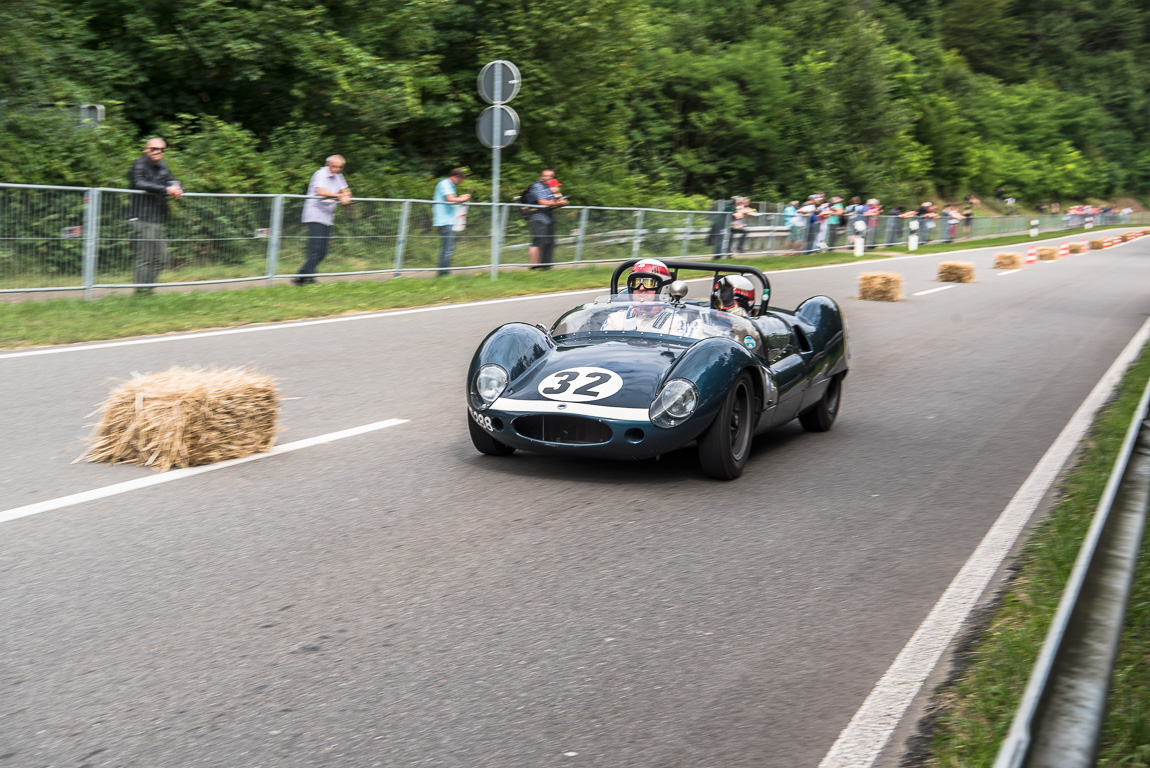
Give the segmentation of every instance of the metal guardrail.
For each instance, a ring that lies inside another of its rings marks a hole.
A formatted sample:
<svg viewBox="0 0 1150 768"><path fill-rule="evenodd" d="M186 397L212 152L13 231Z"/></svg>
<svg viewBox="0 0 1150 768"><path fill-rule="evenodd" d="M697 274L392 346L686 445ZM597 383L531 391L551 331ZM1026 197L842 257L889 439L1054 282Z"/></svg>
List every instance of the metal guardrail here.
<svg viewBox="0 0 1150 768"><path fill-rule="evenodd" d="M131 196L145 193L122 189L0 184L0 293L80 291L89 299L96 288L139 288L134 271L136 236L129 221ZM640 256L668 258L721 258L745 254L766 255L849 247L847 226L823 228L801 216L762 212L750 215L746 229L732 231L730 212L569 205L556 214L553 264L610 263ZM158 284L167 286L281 280L295 275L304 258L308 236L300 219L305 195L236 194L189 193L170 203L162 235L169 258ZM354 205L339 207L322 276L436 271L441 236L432 223L432 200L353 197ZM501 267L526 267L532 234L518 203L468 203L465 230L456 232L450 271L490 268L493 278ZM924 221L919 233L922 242L975 239L1025 232L1033 225L1030 216L975 218L968 225ZM910 220L889 216L866 217L868 248L905 244L910 233ZM1039 232L1053 232L1083 224L1069 215L1037 216ZM1098 221L1099 226L1150 223L1150 214L1136 214L1128 220Z"/></svg>
<svg viewBox="0 0 1150 768"><path fill-rule="evenodd" d="M1126 610L1136 572L1150 498L1150 387L1148 383L1129 428L1090 529L1080 551L1016 715L994 763L994 768L1090 768L1095 766Z"/></svg>

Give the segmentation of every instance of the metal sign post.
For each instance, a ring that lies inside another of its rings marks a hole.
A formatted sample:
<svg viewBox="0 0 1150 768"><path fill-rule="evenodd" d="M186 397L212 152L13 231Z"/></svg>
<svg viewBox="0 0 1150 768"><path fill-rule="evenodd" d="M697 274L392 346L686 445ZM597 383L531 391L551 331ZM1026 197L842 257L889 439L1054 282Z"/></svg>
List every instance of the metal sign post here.
<svg viewBox="0 0 1150 768"><path fill-rule="evenodd" d="M521 86L521 77L518 69L510 61L496 60L485 65L479 74L477 83L480 96L488 103L494 105L481 112L477 126L478 138L483 145L492 149L491 271L492 280L497 278L502 233L499 196L500 192L501 149L513 143L519 132L520 125L518 115L511 109L503 105L512 100L518 93Z"/></svg>

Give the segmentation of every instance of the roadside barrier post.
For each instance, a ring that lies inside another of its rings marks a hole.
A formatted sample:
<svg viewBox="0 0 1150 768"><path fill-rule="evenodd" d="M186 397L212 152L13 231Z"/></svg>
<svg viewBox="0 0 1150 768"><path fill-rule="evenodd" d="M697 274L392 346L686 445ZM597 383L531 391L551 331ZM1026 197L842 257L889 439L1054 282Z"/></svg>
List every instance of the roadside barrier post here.
<svg viewBox="0 0 1150 768"><path fill-rule="evenodd" d="M681 258L686 258L689 253L689 247L690 237L692 233L692 226L693 212L688 212L684 229L682 231L682 235Z"/></svg>
<svg viewBox="0 0 1150 768"><path fill-rule="evenodd" d="M908 238L908 251L912 252L918 249L919 242L918 232L920 225L919 220L913 219L908 223L908 229L909 233Z"/></svg>
<svg viewBox="0 0 1150 768"><path fill-rule="evenodd" d="M644 216L645 210L639 209L636 213L635 227L631 252L631 258L637 258L641 248Z"/></svg>
<svg viewBox="0 0 1150 768"><path fill-rule="evenodd" d="M97 265L100 203L100 189L90 189L86 192L83 228L83 242L82 251L83 255L82 276L85 300L92 300Z"/></svg>
<svg viewBox="0 0 1150 768"><path fill-rule="evenodd" d="M583 207L580 211L575 251L573 262L577 263L581 261L585 240L585 234L587 226L589 213L588 208Z"/></svg>
<svg viewBox="0 0 1150 768"><path fill-rule="evenodd" d="M865 252L867 227L866 221L861 220L856 220L853 224L855 235L853 247L853 255L856 257L862 257Z"/></svg>
<svg viewBox="0 0 1150 768"><path fill-rule="evenodd" d="M267 262L266 269L267 283L269 287L274 286L278 265L278 258L282 228L283 196L277 195L272 199L271 216L267 249Z"/></svg>
<svg viewBox="0 0 1150 768"><path fill-rule="evenodd" d="M398 276L403 265L404 252L407 235L408 223L410 208L410 201L406 200L402 203L396 243L394 271L396 276Z"/></svg>
<svg viewBox="0 0 1150 768"><path fill-rule="evenodd" d="M1030 237L1033 238L1037 237L1039 233L1039 223L1040 223L1038 219L1032 219L1030 222Z"/></svg>

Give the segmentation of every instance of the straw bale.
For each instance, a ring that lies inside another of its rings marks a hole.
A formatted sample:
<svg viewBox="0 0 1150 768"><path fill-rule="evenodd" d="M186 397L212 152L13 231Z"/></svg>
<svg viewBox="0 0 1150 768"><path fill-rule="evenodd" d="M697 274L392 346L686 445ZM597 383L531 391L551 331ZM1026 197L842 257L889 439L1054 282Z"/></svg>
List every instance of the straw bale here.
<svg viewBox="0 0 1150 768"><path fill-rule="evenodd" d="M1101 239L1093 239L1089 241L1091 251L1092 250L1102 250L1105 246L1105 241Z"/></svg>
<svg viewBox="0 0 1150 768"><path fill-rule="evenodd" d="M1002 252L995 255L994 269L1013 270L1022 268L1022 262L1020 254L1009 252Z"/></svg>
<svg viewBox="0 0 1150 768"><path fill-rule="evenodd" d="M1071 242L1068 246L1069 253L1074 254L1078 254L1084 252L1088 246L1088 244L1081 242Z"/></svg>
<svg viewBox="0 0 1150 768"><path fill-rule="evenodd" d="M939 264L938 275L938 281L942 282L969 283L974 281L974 264L967 262L943 262Z"/></svg>
<svg viewBox="0 0 1150 768"><path fill-rule="evenodd" d="M902 276L898 273L862 273L859 277L859 298L864 300L896 302L902 300Z"/></svg>
<svg viewBox="0 0 1150 768"><path fill-rule="evenodd" d="M1052 261L1057 259L1058 255L1058 248L1054 247L1039 247L1037 250L1038 259L1041 261Z"/></svg>
<svg viewBox="0 0 1150 768"><path fill-rule="evenodd" d="M278 430L279 397L274 378L247 368L224 368L195 369L174 366L165 371L145 374L135 373L112 391L96 412L100 417L87 451L81 458L91 462L129 463L149 466L159 471L208 464L268 451L274 443Z"/></svg>

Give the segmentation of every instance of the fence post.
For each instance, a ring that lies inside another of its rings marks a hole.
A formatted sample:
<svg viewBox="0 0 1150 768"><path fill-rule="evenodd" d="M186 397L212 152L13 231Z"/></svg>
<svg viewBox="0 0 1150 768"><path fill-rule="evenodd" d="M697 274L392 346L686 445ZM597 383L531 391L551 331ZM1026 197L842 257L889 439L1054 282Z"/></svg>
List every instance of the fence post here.
<svg viewBox="0 0 1150 768"><path fill-rule="evenodd" d="M410 200L404 200L401 206L400 218L397 235L394 266L395 276L399 276L401 270L403 265L405 245L407 237L410 206Z"/></svg>
<svg viewBox="0 0 1150 768"><path fill-rule="evenodd" d="M631 258L637 258L640 251L642 238L642 231L644 216L644 210L640 209L636 211L636 217L634 233L631 252Z"/></svg>
<svg viewBox="0 0 1150 768"><path fill-rule="evenodd" d="M681 258L686 258L689 253L690 236L693 234L692 227L693 211L689 211L687 215L686 223L683 229L683 233L681 253Z"/></svg>
<svg viewBox="0 0 1150 768"><path fill-rule="evenodd" d="M275 283L275 278L278 268L278 258L282 229L283 195L273 196L270 216L269 239L267 247L267 257L266 273L268 286L272 287Z"/></svg>
<svg viewBox="0 0 1150 768"><path fill-rule="evenodd" d="M495 202L492 206L491 221L491 252L490 279L497 281L501 255L501 247L504 230L506 226L506 212L501 210L503 205Z"/></svg>
<svg viewBox="0 0 1150 768"><path fill-rule="evenodd" d="M84 210L82 256L82 276L85 300L93 300L93 287L95 282L98 254L99 223L100 205L100 189L87 189L86 204Z"/></svg>
<svg viewBox="0 0 1150 768"><path fill-rule="evenodd" d="M581 261L585 240L585 235L588 219L588 208L583 207L580 212L575 252L573 262L577 263Z"/></svg>

